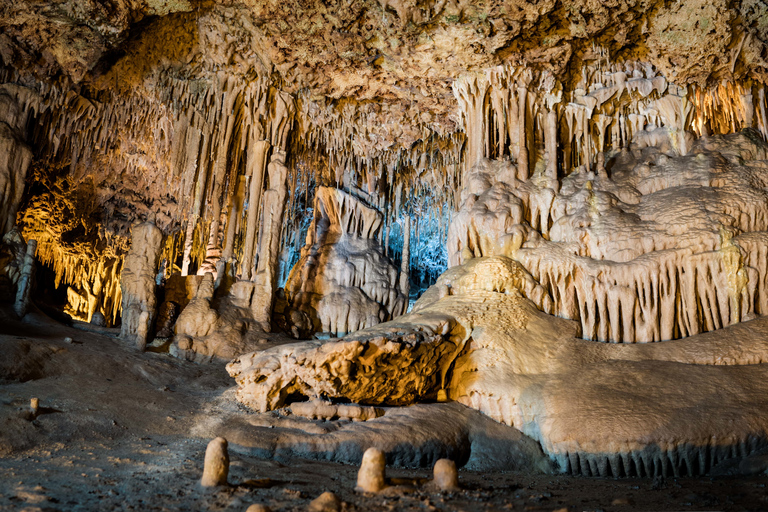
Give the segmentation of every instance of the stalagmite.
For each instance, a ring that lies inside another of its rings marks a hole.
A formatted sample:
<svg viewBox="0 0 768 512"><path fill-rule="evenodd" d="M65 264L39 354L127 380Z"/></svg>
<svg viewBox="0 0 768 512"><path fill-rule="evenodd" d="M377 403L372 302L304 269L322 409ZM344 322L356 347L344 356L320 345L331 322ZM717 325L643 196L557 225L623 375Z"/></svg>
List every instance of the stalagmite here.
<svg viewBox="0 0 768 512"><path fill-rule="evenodd" d="M221 437L218 437L209 442L206 449L203 475L200 482L201 486L206 487L226 486L228 483L229 463L228 446L227 440Z"/></svg>
<svg viewBox="0 0 768 512"><path fill-rule="evenodd" d="M440 459L434 464L433 475L433 480L438 489L449 492L459 490L458 475L455 462L449 459Z"/></svg>
<svg viewBox="0 0 768 512"><path fill-rule="evenodd" d="M384 453L379 449L371 447L366 450L363 456L361 466L358 473L356 490L369 493L378 493L386 487L385 480L385 468L386 462Z"/></svg>
<svg viewBox="0 0 768 512"><path fill-rule="evenodd" d="M157 274L162 247L163 233L154 223L148 221L133 227L131 234L131 246L126 256L120 281L122 293L122 320L121 337L134 342L139 350L144 350L147 342L146 336L151 328L154 319L156 307L155 280Z"/></svg>
<svg viewBox="0 0 768 512"><path fill-rule="evenodd" d="M35 254L38 243L34 240L28 240L20 278L17 287L14 309L19 318L23 318L26 314L29 307L31 294L34 281L35 261Z"/></svg>
<svg viewBox="0 0 768 512"><path fill-rule="evenodd" d="M308 512L340 512L342 505L341 501L333 492L326 491L309 503Z"/></svg>

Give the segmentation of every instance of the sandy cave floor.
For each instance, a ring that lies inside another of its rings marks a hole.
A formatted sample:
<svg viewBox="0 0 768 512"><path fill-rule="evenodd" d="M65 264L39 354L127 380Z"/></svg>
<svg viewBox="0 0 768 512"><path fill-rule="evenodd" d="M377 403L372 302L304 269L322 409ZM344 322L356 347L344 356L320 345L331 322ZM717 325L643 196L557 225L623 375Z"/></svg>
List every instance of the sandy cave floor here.
<svg viewBox="0 0 768 512"><path fill-rule="evenodd" d="M272 510L306 510L310 501L325 491L332 491L344 502L343 510L571 510L768 510L767 476L682 478L661 480L588 478L500 471L493 472L459 471L463 490L455 493L431 492L423 486L431 470L387 468L393 486L376 497L354 492L357 467L329 462L297 459L264 460L244 455L231 446L230 487L205 492L198 486L206 444L216 433L212 416L251 417L232 398L233 383L221 364L197 365L152 352L140 354L113 337L63 326L36 312L27 316L24 323L14 320L8 312L0 311L0 510L243 510L253 503L267 504ZM35 420L24 417L31 396L40 398L40 413ZM64 337L72 337L75 343L65 343Z"/></svg>

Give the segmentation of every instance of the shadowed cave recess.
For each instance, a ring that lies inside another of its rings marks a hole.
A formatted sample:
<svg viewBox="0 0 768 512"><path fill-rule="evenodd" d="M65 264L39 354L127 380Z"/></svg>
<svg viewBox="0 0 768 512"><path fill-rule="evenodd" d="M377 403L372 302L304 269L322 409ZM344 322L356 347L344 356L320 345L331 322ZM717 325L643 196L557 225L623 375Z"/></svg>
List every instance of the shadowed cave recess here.
<svg viewBox="0 0 768 512"><path fill-rule="evenodd" d="M154 0L20 2L0 5L0 278L7 363L0 364L0 386L90 373L75 362L58 363L58 351L91 351L158 389L189 388L183 429L167 434L176 441L224 436L235 453L261 460L321 459L356 464L371 445L383 450L389 465L421 468L447 456L468 470L665 479L706 475L764 475L768 466L768 208L768 6L753 0L463 2L368 0L317 2ZM0 435L0 453L17 454L52 441L13 414L13 428ZM377 509L355 497L344 506Z"/></svg>

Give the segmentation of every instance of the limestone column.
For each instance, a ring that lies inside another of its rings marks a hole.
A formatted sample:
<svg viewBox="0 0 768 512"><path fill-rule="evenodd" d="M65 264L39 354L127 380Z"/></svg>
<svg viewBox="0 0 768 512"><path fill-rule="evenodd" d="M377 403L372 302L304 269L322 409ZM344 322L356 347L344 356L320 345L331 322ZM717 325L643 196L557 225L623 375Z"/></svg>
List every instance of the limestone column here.
<svg viewBox="0 0 768 512"><path fill-rule="evenodd" d="M125 257L121 277L122 305L122 319L121 338L135 342L138 349L143 351L146 346L148 334L153 322L156 310L155 279L157 274L162 247L163 237L162 232L151 220L133 227L131 235L131 247Z"/></svg>
<svg viewBox="0 0 768 512"><path fill-rule="evenodd" d="M403 245L401 267L399 279L399 287L401 292L405 298L403 314L407 311L409 302L410 286L409 273L410 275L410 223L411 219L409 214L405 219L403 231Z"/></svg>
<svg viewBox="0 0 768 512"><path fill-rule="evenodd" d="M37 243L36 240L28 240L27 246L22 267L21 276L19 280L15 303L15 311L19 318L23 318L27 313L30 301L31 290L33 283L35 266L34 261Z"/></svg>
<svg viewBox="0 0 768 512"><path fill-rule="evenodd" d="M285 164L286 154L284 150L274 151L268 167L268 172L270 187L263 195L263 207L260 237L261 241L257 269L254 278L254 293L251 307L254 318L267 333L270 329L273 297L277 287L277 277L279 258L280 237L282 229L287 191L286 183L288 170Z"/></svg>
<svg viewBox="0 0 768 512"><path fill-rule="evenodd" d="M269 141L262 140L254 143L248 151L247 168L250 172L250 180L248 209L241 274L243 280L250 280L254 263L254 248L258 223L259 211L262 195L266 157L271 145Z"/></svg>
<svg viewBox="0 0 768 512"><path fill-rule="evenodd" d="M217 265L217 274L216 287L218 287L222 281L224 275L227 271L227 264L231 262L234 252L234 241L236 233L238 221L241 214L241 210L244 198L244 178L238 177L234 193L230 199L228 215L226 226L226 233L221 257Z"/></svg>
<svg viewBox="0 0 768 512"><path fill-rule="evenodd" d="M271 330L271 318L274 295L277 288L280 240L286 205L288 168L286 166L288 139L293 122L295 110L294 99L288 94L279 90L275 95L270 116L270 136L273 149L271 159L267 169L270 188L263 194L259 248L259 255L254 282L254 291L251 307L254 318L266 333Z"/></svg>
<svg viewBox="0 0 768 512"><path fill-rule="evenodd" d="M526 69L519 78L518 87L519 142L518 157L518 176L520 180L526 180L530 177L528 148L527 146L528 132L526 120L527 116L528 88L533 79L533 74L530 69Z"/></svg>

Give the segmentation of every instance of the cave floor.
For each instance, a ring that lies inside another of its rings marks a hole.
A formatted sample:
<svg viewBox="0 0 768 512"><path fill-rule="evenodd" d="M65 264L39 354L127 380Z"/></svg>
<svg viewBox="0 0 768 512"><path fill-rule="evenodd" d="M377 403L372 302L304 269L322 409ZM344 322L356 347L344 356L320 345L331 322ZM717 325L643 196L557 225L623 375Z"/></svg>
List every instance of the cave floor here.
<svg viewBox="0 0 768 512"><path fill-rule="evenodd" d="M198 486L206 445L211 436L210 404L228 400L234 385L221 364L197 365L156 353L139 353L113 337L57 324L37 311L29 314L23 324L0 310L0 510L243 510L253 503L262 503L274 510L307 510L309 502L325 491L333 491L343 502L343 510L443 510L447 511L504 510L604 510L768 510L767 476L679 478L666 480L591 478L509 472L460 471L461 491L453 493L430 492L423 485L431 470L387 468L393 486L376 496L354 492L357 467L335 463L297 459L279 461L254 458L230 450L230 486L206 492ZM41 400L37 418L26 417L30 397ZM249 414L231 403L227 414Z"/></svg>

